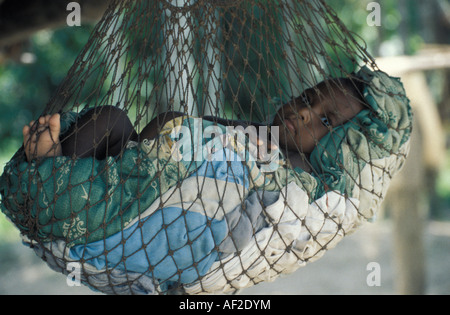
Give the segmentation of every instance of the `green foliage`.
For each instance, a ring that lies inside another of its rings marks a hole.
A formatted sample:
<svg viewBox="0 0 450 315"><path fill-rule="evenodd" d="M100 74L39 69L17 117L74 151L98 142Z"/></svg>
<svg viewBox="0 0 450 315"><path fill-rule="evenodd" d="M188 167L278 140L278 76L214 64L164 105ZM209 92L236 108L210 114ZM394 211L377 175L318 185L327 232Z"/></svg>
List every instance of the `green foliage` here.
<svg viewBox="0 0 450 315"><path fill-rule="evenodd" d="M14 225L9 222L4 215L0 215L0 244L3 244L9 242L15 242L17 243L20 239L19 233L18 229L14 227Z"/></svg>
<svg viewBox="0 0 450 315"><path fill-rule="evenodd" d="M446 200L450 203L450 151L448 151L447 154L446 164L442 172L439 174L438 179L436 185L436 191L439 197Z"/></svg>
<svg viewBox="0 0 450 315"><path fill-rule="evenodd" d="M2 171L3 165L19 147L22 141L22 126L40 115L56 89L66 75L82 48L87 42L93 27L88 24L81 27L65 28L53 31L48 30L36 33L30 40L28 51L34 60L29 63L23 63L10 61L0 65L0 174ZM254 18L248 18L243 37L238 42L239 53L234 52L232 46L226 46L227 53L233 57L232 64L247 63L243 78L232 71L229 79L232 85L226 88L227 98L232 100L236 95L240 104L264 103L263 111L269 111L268 96L280 96L280 92L267 84L270 75L274 75L280 78L280 87L285 84L287 78L282 78L283 60L279 42L271 37L262 43L262 57L258 57L246 45L247 40L256 42L261 33L269 28L283 27L283 25L273 25L264 17L264 10L256 8ZM398 53L412 53L418 49L424 40L419 35L418 25L415 21L417 14L417 1L404 1L408 15L402 15L399 10L400 2L393 0L379 0L382 10L382 27L375 27L367 25L367 5L371 0L329 0L325 2L332 7L348 29L358 36L358 42L367 44L368 51L374 56L389 51L389 47L397 47L399 42L404 48L394 51ZM442 198L450 200L450 174L448 170L441 175L438 185L438 193ZM237 36L239 25L237 21L228 16L230 36ZM266 114L254 113L250 107L245 110L250 119L261 118ZM159 45L163 41L160 37L157 42L148 42L148 52L154 51L155 45ZM247 93L253 89L239 89L241 79L246 84L253 86L254 93ZM227 117L232 117L232 105L229 101L225 110ZM2 238L7 224L0 219L0 238ZM408 37L403 38L399 31L401 27L407 30ZM340 53L335 55L333 62L341 61L343 57ZM255 68L260 74L260 79L255 81ZM143 48L137 44L132 54ZM150 74L154 81L158 81L157 74ZM271 73L269 69L279 69L279 73ZM142 15L142 19L149 19L148 15ZM155 17L155 26L159 20ZM161 29L155 28L155 33ZM327 53L333 53L328 48ZM285 91L285 96L291 91ZM273 5L273 1L266 2ZM348 67L349 63L342 66Z"/></svg>
<svg viewBox="0 0 450 315"><path fill-rule="evenodd" d="M419 8L417 0L406 1L402 2L394 0L380 0L376 1L370 0L346 0L342 1L326 1L337 13L339 17L350 30L362 38L367 45L369 50L374 56L381 55L404 54L414 54L420 47L424 40L420 35ZM376 2L380 4L381 14L381 26L369 26L367 22L367 16L372 12L367 10L367 5L371 2Z"/></svg>
<svg viewBox="0 0 450 315"><path fill-rule="evenodd" d="M2 94L0 101L0 143L3 156L8 147L20 141L22 126L40 115L58 85L65 76L80 50L88 39L90 26L77 29L63 29L55 31L42 31L32 37L27 54L32 55L33 62L27 64L10 61L0 66L0 90Z"/></svg>
<svg viewBox="0 0 450 315"><path fill-rule="evenodd" d="M39 115L74 61L77 55L87 41L93 26L85 26L75 28L66 28L54 31L42 31L32 37L28 52L35 56L35 62L28 64L9 62L0 66L0 90L2 94L0 101L0 145L4 154L6 145L16 144L21 137L22 126ZM398 2L393 0L385 0L379 1L382 8L382 28L368 26L366 20L368 12L366 8L369 1L352 0L328 1L327 3L332 6L348 28L367 42L369 52L376 54L377 47L380 43L392 40L397 36L399 26L402 21L398 8ZM244 80L244 84L257 84L254 95L245 94L240 88L238 97L245 103L251 104L256 101L267 100L267 95L279 96L277 90L267 86L268 69L283 68L283 63L277 41L268 38L262 50L265 54L263 58L264 62L251 51L247 51L245 44L239 43L241 54L236 54L230 51L234 57L233 62L243 62L246 55L249 59L248 70ZM258 32L269 27L257 24L262 20L266 24L270 22L264 16L264 12L258 7L255 12L260 18L247 19L248 23L253 23L253 27L245 26L246 30L254 29L252 33L244 34L241 41L247 40L245 36L254 41L258 36ZM421 42L421 38L414 33L408 40L410 51L416 49ZM251 72L258 68L262 74L261 80L254 82L255 75ZM231 86L227 92L232 96L238 89L238 81L235 87ZM416 14L413 6L409 5L411 14ZM236 81L243 80L237 76ZM336 61L342 58L338 55ZM280 76L281 71L275 75Z"/></svg>

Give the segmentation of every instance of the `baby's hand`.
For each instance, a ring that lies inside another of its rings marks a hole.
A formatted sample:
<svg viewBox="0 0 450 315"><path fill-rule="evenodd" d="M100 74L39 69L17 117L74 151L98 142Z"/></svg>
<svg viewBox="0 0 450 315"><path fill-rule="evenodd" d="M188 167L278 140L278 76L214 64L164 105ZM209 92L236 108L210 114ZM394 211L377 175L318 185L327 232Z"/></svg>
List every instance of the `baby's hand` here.
<svg viewBox="0 0 450 315"><path fill-rule="evenodd" d="M251 141L256 147L257 152L253 152L258 159L262 161L269 161L272 159L274 152L272 151L278 150L279 146L274 137L272 137L272 142L267 139L269 135L268 135L267 131L265 134L259 134L256 132L256 128L248 128L250 142Z"/></svg>

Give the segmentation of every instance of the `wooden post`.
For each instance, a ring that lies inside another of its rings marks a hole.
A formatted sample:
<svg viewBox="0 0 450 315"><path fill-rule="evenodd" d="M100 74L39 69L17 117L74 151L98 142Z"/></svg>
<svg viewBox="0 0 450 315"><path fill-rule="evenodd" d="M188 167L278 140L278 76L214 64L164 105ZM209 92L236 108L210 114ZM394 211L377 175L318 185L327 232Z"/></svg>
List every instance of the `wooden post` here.
<svg viewBox="0 0 450 315"><path fill-rule="evenodd" d="M409 57L404 56L387 59L377 60L378 67L392 75L400 76L415 113L415 127L412 139L410 155L402 172L394 179L386 202L386 206L392 215L394 242L394 259L396 274L395 285L397 294L424 294L426 289L426 277L425 270L426 256L423 238L424 227L428 213L429 203L427 194L429 181L427 177L431 169L437 170L441 167L445 156L445 137L438 111L427 84L424 71L428 69L450 67L450 49L433 53L424 53L417 56Z"/></svg>
<svg viewBox="0 0 450 315"><path fill-rule="evenodd" d="M425 293L425 254L423 238L424 223L427 211L424 180L425 175L422 151L422 135L420 131L419 125L416 120L414 132L412 136L411 151L408 159L402 172L393 180L386 203L386 208L392 216L393 226L393 245L395 272L395 291L399 294L407 295L412 294L416 295Z"/></svg>

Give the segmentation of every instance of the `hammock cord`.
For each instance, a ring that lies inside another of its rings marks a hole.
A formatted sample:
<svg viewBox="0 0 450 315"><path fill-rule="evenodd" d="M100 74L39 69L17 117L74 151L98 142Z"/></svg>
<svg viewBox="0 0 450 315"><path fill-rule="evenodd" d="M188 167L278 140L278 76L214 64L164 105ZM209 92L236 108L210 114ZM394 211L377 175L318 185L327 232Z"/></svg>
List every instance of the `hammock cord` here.
<svg viewBox="0 0 450 315"><path fill-rule="evenodd" d="M228 293L264 281L269 281L317 259L363 222L372 218L386 192L385 188L375 190L376 179L390 180L407 156L407 140L371 142L373 136L367 117L377 117L377 121L388 121L387 127L407 138L411 126L395 125L370 105L365 88L372 77L362 74L361 69L379 70L361 38L347 29L325 0L188 0L130 1L114 0L110 5L63 81L42 112L42 117L60 115L61 130L57 141L43 153L39 151L40 138L50 127L35 134L38 145L22 147L5 169L7 185L2 190L2 210L20 230L25 240L53 269L68 274L68 263L79 263L83 283L96 290L112 294L171 294ZM219 157L221 150L210 150L204 157L195 148L220 139L227 141L226 162L205 160L206 155ZM259 158L258 140L274 144L270 161ZM241 130L251 133L249 126L268 127L269 136L261 132L254 138L240 139ZM383 91L381 86L373 89L376 93L403 100L405 96L392 90ZM201 140L196 132L209 129L222 137L205 136ZM190 133L173 138L173 130ZM355 195L372 200L370 206ZM186 145L181 150L173 144L178 142ZM339 99L349 104L343 111ZM235 127L230 136L226 127ZM320 128L312 123L319 118ZM309 123L316 127L301 129Z"/></svg>

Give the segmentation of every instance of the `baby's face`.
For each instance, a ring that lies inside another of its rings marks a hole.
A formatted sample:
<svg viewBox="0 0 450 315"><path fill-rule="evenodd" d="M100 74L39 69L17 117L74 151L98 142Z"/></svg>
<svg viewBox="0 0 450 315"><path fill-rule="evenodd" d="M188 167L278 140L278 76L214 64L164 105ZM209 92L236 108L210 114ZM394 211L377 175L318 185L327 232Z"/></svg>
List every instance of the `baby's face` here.
<svg viewBox="0 0 450 315"><path fill-rule="evenodd" d="M332 83L328 86L323 82L316 86L316 90L312 88L305 90L301 96L284 105L279 109L273 122L273 126L279 126L279 139L281 146L291 150L298 151L308 154L312 153L317 143L333 128L346 123L365 108L350 92L346 95L339 87Z"/></svg>

